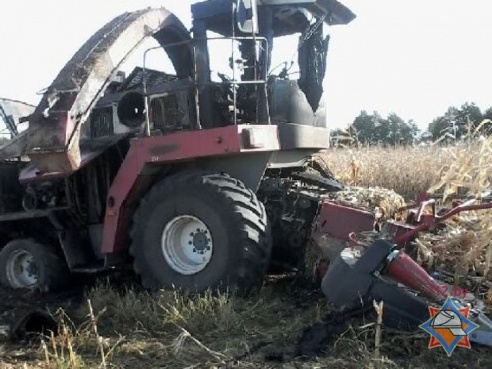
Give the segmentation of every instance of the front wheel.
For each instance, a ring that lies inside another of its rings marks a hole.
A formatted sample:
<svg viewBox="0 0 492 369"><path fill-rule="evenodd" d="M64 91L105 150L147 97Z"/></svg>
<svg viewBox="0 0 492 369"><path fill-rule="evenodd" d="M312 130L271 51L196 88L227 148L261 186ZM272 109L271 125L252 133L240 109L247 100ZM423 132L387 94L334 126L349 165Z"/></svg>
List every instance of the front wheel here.
<svg viewBox="0 0 492 369"><path fill-rule="evenodd" d="M49 292L63 288L67 283L70 273L65 261L51 248L45 245L38 243L31 239L18 239L10 242L0 251L0 282L5 286L14 289L20 289L35 288L43 292Z"/></svg>
<svg viewBox="0 0 492 369"><path fill-rule="evenodd" d="M134 218L134 224L131 232L132 242L130 251L134 258L134 269L141 277L144 287L154 290L159 288L184 290L199 293L209 289L232 289L245 294L261 286L271 256L271 241L269 225L264 207L253 192L245 187L242 182L223 174L203 172L184 172L171 176L156 184L142 200Z"/></svg>

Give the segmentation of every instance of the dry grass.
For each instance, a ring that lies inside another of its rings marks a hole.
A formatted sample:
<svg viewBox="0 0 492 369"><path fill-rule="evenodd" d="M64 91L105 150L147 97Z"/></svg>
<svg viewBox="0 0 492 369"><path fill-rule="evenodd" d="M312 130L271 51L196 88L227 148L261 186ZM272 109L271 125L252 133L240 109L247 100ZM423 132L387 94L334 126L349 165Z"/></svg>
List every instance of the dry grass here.
<svg viewBox="0 0 492 369"><path fill-rule="evenodd" d="M58 313L60 325L59 336L41 338L41 344L31 355L28 368L78 369L115 367L120 368L212 368L223 367L248 368L264 361L264 355L293 355L298 338L306 327L320 321L327 311L324 299L312 299L311 292L299 290L293 293L289 282L272 280L259 295L246 299L228 295L207 293L193 297L167 292L151 295L134 287L118 290L108 283L101 283L86 293L87 305L70 312L77 324L72 323L64 311ZM24 368L23 363L14 368ZM10 363L15 361L12 356Z"/></svg>
<svg viewBox="0 0 492 369"><path fill-rule="evenodd" d="M440 175L447 170L453 161L453 154L454 148L444 148L436 146L428 146L426 147L394 147L388 148L376 147L360 148L334 149L324 155L334 173L342 182L362 186L379 186L393 190L407 198L414 198L417 193L428 190L432 186L440 179Z"/></svg>
<svg viewBox="0 0 492 369"><path fill-rule="evenodd" d="M175 294L163 292L153 296L133 288L122 292L104 282L86 293L88 303L70 314L79 318L74 324L62 309L58 313L60 324L59 335L42 338L40 345L26 346L4 352L0 358L0 368L33 369L168 368L238 369L269 368L363 368L367 369L412 368L448 368L451 361L458 367L482 367L492 364L487 348L458 349L449 360L441 350L427 350L428 336L423 332L409 334L387 329L376 335L376 316L366 316L364 320L356 319L339 326L323 350L323 354L306 360L297 355L298 341L305 329L325 319L330 310L321 295L313 295L306 289L295 288L288 278L268 281L261 295L245 299L232 296L205 294L200 297L186 299ZM380 343L376 351L375 337L379 337ZM334 322L327 325L331 329L339 323Z"/></svg>

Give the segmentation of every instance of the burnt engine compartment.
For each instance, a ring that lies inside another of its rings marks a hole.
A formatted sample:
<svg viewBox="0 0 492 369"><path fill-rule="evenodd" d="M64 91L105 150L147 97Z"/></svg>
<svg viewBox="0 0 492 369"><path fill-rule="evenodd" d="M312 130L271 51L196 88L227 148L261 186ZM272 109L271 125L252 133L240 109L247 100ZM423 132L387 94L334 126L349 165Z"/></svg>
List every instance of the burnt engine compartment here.
<svg viewBox="0 0 492 369"><path fill-rule="evenodd" d="M92 160L90 164L85 166L70 176L65 177L61 176L46 179L32 180L25 183L20 180L23 172L29 169L32 163L19 160L6 161L0 162L0 215L9 213L24 212L32 212L60 208L67 208L81 224L96 224L102 222L105 210L106 198L111 184L128 149L128 140L121 140L116 144L107 148L98 156ZM82 143L83 149L96 145L98 141Z"/></svg>
<svg viewBox="0 0 492 369"><path fill-rule="evenodd" d="M327 196L331 192L335 192L342 188L340 184L330 178L324 178L317 175L313 176L306 172L307 167L293 167L281 169L271 169L267 170L257 193L259 199L264 204L269 219L271 223L273 243L271 267L273 271L300 270L305 267L306 248L312 233L315 219L318 214L322 198Z"/></svg>
<svg viewBox="0 0 492 369"><path fill-rule="evenodd" d="M111 136L117 134L132 132L136 134L143 132L146 117L143 82L145 77L149 99L149 128L152 136L197 129L197 108L195 100L194 89L191 82L187 80L177 80L163 72L143 70L137 67L128 79L134 80L137 75L138 83L124 83L115 90L111 88L100 100L89 116L88 124L83 127L82 140ZM272 76L268 84L268 101L271 124L293 123L316 126L319 122L305 94L301 89L297 81ZM235 117L237 123L251 123L254 119L254 104L251 97L238 98L236 108L236 116L234 116L234 102L232 98L232 89L225 84L218 83L207 86L207 92L212 99L212 110L213 120L208 121L207 125L200 128L215 128L234 124ZM243 94L247 94L247 90L240 90ZM170 79L165 82L161 81L166 78Z"/></svg>
<svg viewBox="0 0 492 369"><path fill-rule="evenodd" d="M22 164L16 161L0 161L0 215L11 211L15 211L21 208L23 192L22 188L19 184L19 171Z"/></svg>
<svg viewBox="0 0 492 369"><path fill-rule="evenodd" d="M25 184L21 184L19 180L19 176L22 169L26 167L29 163L18 161L6 161L0 163L0 214L2 214L25 211L25 212L65 206L67 205L64 180L55 180L43 182Z"/></svg>
<svg viewBox="0 0 492 369"><path fill-rule="evenodd" d="M235 124L273 124L292 123L315 126L326 126L325 122L316 115L322 94L328 48L330 37L323 34L324 24L329 23L324 16L310 12L300 7L287 4L277 5L262 5L258 14L259 32L255 37L232 27L234 14L231 10L231 0L212 0L193 4L191 8L193 16L193 38L188 43L172 47L185 52L191 44L194 51L194 76L186 77L137 66L125 79L121 74L117 76L120 80L111 83L92 111L88 123L83 128L82 137L93 138L132 131L142 132L148 115L151 135L160 135L177 131L213 128ZM277 37L299 35L296 53L299 70L294 78L287 65L276 75L271 71L272 55ZM213 32L227 40L237 37L238 54L231 50L214 49L208 32ZM224 63L229 59L229 71L211 69L210 54L217 52L224 53ZM217 73L218 80L212 80L212 73ZM149 100L146 107L145 95Z"/></svg>
<svg viewBox="0 0 492 369"><path fill-rule="evenodd" d="M160 135L180 131L194 129L196 120L196 108L193 95L194 91L190 80L179 80L177 76L158 71L136 67L131 74L120 82L113 81L108 87L104 96L100 98L97 104L90 114L88 124L83 127L82 138L86 141L100 137L104 137L118 134L133 133L138 134L142 132L146 118L145 91L149 97L149 123L151 135Z"/></svg>

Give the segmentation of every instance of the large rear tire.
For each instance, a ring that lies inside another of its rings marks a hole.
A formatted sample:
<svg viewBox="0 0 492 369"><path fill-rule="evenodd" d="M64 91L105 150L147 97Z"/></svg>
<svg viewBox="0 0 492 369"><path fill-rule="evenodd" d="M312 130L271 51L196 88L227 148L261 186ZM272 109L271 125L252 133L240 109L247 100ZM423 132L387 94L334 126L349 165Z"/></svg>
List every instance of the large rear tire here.
<svg viewBox="0 0 492 369"><path fill-rule="evenodd" d="M269 225L264 207L253 192L245 187L242 182L226 175L199 171L177 173L157 183L142 200L134 216L134 224L131 232L132 242L130 252L134 258L134 270L141 278L144 287L153 290L161 288L182 290L194 293L200 293L207 290L233 290L242 294L251 292L261 286L271 255L271 239Z"/></svg>
<svg viewBox="0 0 492 369"><path fill-rule="evenodd" d="M68 283L70 273L65 261L51 248L45 245L38 243L31 239L18 239L10 242L0 251L0 280L1 284L9 288L16 289L25 289L30 288L37 289L42 292L49 292L61 289Z"/></svg>

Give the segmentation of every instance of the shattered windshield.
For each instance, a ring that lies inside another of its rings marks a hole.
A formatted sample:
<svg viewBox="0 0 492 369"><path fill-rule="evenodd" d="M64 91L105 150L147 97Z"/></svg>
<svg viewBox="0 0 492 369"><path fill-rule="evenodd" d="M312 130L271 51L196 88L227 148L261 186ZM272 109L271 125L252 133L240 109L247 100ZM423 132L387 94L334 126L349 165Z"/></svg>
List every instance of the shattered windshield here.
<svg viewBox="0 0 492 369"><path fill-rule="evenodd" d="M24 131L28 128L28 122L23 120L31 114L32 114L35 108L34 106L20 101L8 99L0 98L0 144L10 139L15 135Z"/></svg>

